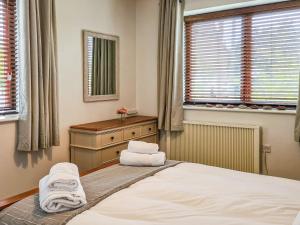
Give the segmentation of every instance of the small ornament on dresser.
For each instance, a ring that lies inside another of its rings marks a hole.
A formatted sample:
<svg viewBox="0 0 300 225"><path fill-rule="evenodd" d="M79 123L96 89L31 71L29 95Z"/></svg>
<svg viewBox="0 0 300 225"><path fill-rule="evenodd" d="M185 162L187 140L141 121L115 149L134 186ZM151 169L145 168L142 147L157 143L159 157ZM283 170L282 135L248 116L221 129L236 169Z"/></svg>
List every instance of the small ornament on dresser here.
<svg viewBox="0 0 300 225"><path fill-rule="evenodd" d="M120 116L120 120L123 121L126 119L126 115L128 114L128 109L124 107L121 108L117 110L117 114L121 115Z"/></svg>

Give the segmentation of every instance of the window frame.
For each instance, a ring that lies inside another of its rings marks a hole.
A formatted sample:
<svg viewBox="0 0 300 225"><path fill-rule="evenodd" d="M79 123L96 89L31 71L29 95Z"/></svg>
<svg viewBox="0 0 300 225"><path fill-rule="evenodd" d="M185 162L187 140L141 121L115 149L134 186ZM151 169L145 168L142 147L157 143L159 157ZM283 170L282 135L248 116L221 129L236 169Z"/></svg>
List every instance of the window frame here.
<svg viewBox="0 0 300 225"><path fill-rule="evenodd" d="M241 50L244 55L241 60L242 69L241 78L241 103L235 103L227 102L223 103L215 101L216 102L208 101L210 102L190 101L188 95L189 91L186 89L191 89L186 84L191 79L191 75L188 64L190 64L190 58L188 46L190 46L190 44L186 44L186 48L184 51L184 94L184 105L223 104L238 105L242 104L248 106L256 105L261 106L270 106L272 107L285 106L288 108L295 109L297 105L283 104L261 103L250 103L251 95L251 88L247 89L244 83L251 82L251 52L252 46L251 39L251 35L247 35L243 42L243 49ZM224 18L236 16L243 16L243 28L245 32L249 33L253 32L251 30L252 16L254 13L267 12L286 9L291 9L300 8L300 1L294 0L283 2L273 3L255 6L219 11L187 16L184 17L184 22L185 26L192 23ZM187 35L186 30L184 36L184 41L187 43L191 40L186 39Z"/></svg>
<svg viewBox="0 0 300 225"><path fill-rule="evenodd" d="M6 104L9 106L0 107L0 111L1 121L4 120L10 120L9 116L14 121L18 112L19 88L18 83L19 79L18 72L18 29L17 6L17 0L1 0L3 6L3 11L1 11L4 15L5 20L3 25L5 31L2 38L5 37L4 41L7 42L1 47L6 48L7 52L3 59L6 65L3 71L3 75L7 80L7 87L0 95L1 96L7 96ZM8 76L12 76L8 79ZM5 117L4 119L1 117ZM5 100L2 101L5 102Z"/></svg>

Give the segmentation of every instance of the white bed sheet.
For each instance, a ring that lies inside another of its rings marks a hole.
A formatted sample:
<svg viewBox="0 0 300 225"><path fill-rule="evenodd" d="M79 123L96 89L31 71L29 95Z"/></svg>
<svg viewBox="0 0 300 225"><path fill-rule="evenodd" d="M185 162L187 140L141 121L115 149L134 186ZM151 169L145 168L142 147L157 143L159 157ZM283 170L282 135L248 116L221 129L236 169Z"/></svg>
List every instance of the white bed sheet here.
<svg viewBox="0 0 300 225"><path fill-rule="evenodd" d="M269 224L292 225L300 209L300 181L296 181L287 179L246 173L191 163L183 163L173 167L162 171L112 195L99 203L94 207L73 218L67 225L151 225L221 225L265 225Z"/></svg>

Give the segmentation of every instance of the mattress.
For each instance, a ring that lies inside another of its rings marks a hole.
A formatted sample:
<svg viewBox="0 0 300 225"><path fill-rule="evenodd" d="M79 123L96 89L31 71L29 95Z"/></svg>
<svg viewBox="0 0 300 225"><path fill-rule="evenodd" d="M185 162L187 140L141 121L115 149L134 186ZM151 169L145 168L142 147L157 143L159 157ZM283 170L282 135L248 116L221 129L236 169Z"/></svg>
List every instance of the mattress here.
<svg viewBox="0 0 300 225"><path fill-rule="evenodd" d="M287 224L297 224L296 218L300 208L300 182L298 181L274 177L246 173L191 163L182 163L176 166L166 169L150 177L144 179L110 196L88 210L78 215L68 222L68 225L94 225L98 224L111 225L172 225L197 225L201 224L208 225L257 225L278 224L282 225Z"/></svg>

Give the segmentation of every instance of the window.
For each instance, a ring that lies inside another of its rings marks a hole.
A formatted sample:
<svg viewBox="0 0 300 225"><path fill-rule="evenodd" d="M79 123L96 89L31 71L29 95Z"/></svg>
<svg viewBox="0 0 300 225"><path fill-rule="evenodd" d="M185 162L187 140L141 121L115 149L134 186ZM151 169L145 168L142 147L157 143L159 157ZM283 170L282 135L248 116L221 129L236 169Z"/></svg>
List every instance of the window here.
<svg viewBox="0 0 300 225"><path fill-rule="evenodd" d="M245 104L295 106L297 103L300 67L300 5L298 1L281 3L213 13L185 17L185 103Z"/></svg>
<svg viewBox="0 0 300 225"><path fill-rule="evenodd" d="M17 33L16 4L16 0L0 0L0 115L12 114L17 112L17 97L18 93L17 70L17 60L16 53L17 49L16 45Z"/></svg>

